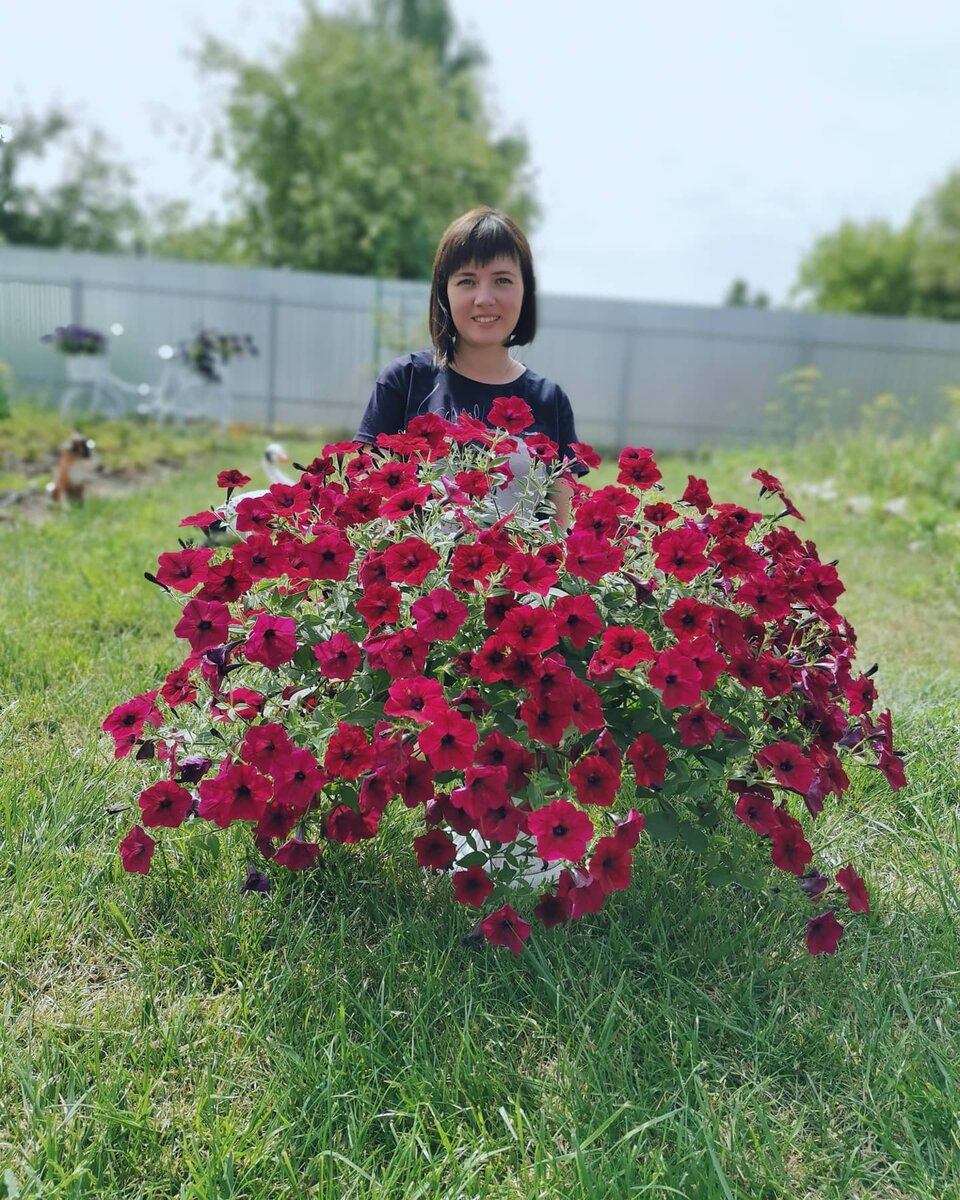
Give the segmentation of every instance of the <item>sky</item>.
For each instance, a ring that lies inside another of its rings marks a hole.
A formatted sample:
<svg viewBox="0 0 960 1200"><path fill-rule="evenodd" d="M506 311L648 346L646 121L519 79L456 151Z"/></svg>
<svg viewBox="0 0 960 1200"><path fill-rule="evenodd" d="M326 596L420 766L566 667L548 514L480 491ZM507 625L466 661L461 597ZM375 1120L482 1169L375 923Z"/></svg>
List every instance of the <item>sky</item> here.
<svg viewBox="0 0 960 1200"><path fill-rule="evenodd" d="M483 75L487 103L499 131L523 131L528 138L542 218L531 234L540 289L547 293L717 305L736 276L780 303L787 302L799 261L818 235L831 231L843 218L905 220L919 199L960 164L960 70L960 5L950 0L806 0L803 5L775 5L766 0L687 0L682 5L650 0L450 0L461 31L481 43L490 59ZM291 38L302 10L301 0L84 0L9 0L0 11L0 124L24 105L34 112L57 100L75 110L82 124L99 126L134 171L144 195L189 198L199 214L209 210L229 181L196 154L204 118L217 100L190 57L206 32L215 32L250 55L265 56Z"/></svg>

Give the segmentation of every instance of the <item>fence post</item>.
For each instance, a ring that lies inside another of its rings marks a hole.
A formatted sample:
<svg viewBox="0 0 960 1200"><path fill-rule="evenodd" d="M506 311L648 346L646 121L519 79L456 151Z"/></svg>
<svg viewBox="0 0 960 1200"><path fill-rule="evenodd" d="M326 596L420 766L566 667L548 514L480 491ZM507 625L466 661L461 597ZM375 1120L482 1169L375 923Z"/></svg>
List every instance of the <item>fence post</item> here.
<svg viewBox="0 0 960 1200"><path fill-rule="evenodd" d="M72 324L82 325L84 317L84 284L81 278L72 278L70 285L70 320Z"/></svg>
<svg viewBox="0 0 960 1200"><path fill-rule="evenodd" d="M267 382L267 402L265 424L265 431L269 434L273 432L276 414L276 384L277 350L278 302L276 295L271 293L268 299L268 332L266 354Z"/></svg>

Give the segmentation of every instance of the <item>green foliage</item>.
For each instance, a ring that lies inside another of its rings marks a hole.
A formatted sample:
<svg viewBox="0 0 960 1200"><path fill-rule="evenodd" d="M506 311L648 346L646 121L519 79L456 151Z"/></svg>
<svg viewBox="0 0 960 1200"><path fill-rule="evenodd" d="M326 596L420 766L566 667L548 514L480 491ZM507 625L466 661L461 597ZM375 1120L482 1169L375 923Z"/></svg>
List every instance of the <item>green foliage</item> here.
<svg viewBox="0 0 960 1200"><path fill-rule="evenodd" d="M915 311L922 315L960 320L960 170L956 170L918 206L916 216L917 226L916 249L913 266L916 290Z"/></svg>
<svg viewBox="0 0 960 1200"><path fill-rule="evenodd" d="M0 143L0 243L70 248L108 253L132 249L142 234L141 215L133 196L133 178L128 168L109 157L109 144L101 131L93 130L80 137L74 117L56 105L40 115L25 111L5 118L13 132L9 139ZM45 160L49 154L62 155L61 175L56 183L46 189L27 182L23 177L31 162Z"/></svg>
<svg viewBox="0 0 960 1200"><path fill-rule="evenodd" d="M960 320L960 169L952 173L919 202L909 220L900 229L884 220L843 221L837 230L818 238L800 264L792 294L810 308L827 311L918 316L948 320Z"/></svg>
<svg viewBox="0 0 960 1200"><path fill-rule="evenodd" d="M905 315L913 311L915 294L912 265L915 251L915 227L910 223L900 231L881 219L860 224L846 219L836 231L818 238L812 249L800 263L794 294L806 300L807 306L818 310L889 315Z"/></svg>
<svg viewBox="0 0 960 1200"><path fill-rule="evenodd" d="M749 307L763 309L769 308L770 304L769 296L763 291L751 292L748 281L738 276L731 284L724 298L723 304L728 307Z"/></svg>
<svg viewBox="0 0 960 1200"><path fill-rule="evenodd" d="M524 225L536 215L527 172L527 143L519 136L494 137L473 70L442 64L449 38L443 34L441 47L392 33L387 12L380 23L310 11L288 47L272 62L251 61L219 39L209 39L200 58L205 72L225 78L229 97L215 143L216 152L237 174L239 202L225 229L219 249L234 260L318 270L410 278L429 276L436 241L453 216L479 203L503 207ZM194 250L217 246L216 234L210 227L193 233ZM192 246L182 227L153 249Z"/></svg>

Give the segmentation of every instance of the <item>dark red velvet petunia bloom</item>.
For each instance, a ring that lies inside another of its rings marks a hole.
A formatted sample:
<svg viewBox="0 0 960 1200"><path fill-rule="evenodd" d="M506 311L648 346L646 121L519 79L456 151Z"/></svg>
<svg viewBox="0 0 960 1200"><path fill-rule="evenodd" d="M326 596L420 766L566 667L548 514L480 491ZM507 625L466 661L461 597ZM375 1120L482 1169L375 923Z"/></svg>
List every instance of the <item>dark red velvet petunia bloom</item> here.
<svg viewBox="0 0 960 1200"><path fill-rule="evenodd" d="M449 835L436 827L413 839L413 845L418 863L421 867L442 870L448 869L456 859L457 849Z"/></svg>
<svg viewBox="0 0 960 1200"><path fill-rule="evenodd" d="M836 875L836 881L847 897L848 906L851 912L859 912L868 913L870 909L868 895L864 881L857 873L852 866L848 865L840 870Z"/></svg>
<svg viewBox="0 0 960 1200"><path fill-rule="evenodd" d="M844 927L837 920L832 910L828 910L810 919L807 923L805 939L808 951L812 956L823 953L834 954L844 933Z"/></svg>
<svg viewBox="0 0 960 1200"><path fill-rule="evenodd" d="M508 903L481 921L481 928L487 941L494 945L505 946L518 956L522 951L524 942L530 935L532 927L518 915Z"/></svg>
<svg viewBox="0 0 960 1200"><path fill-rule="evenodd" d="M479 908L483 906L486 899L494 890L494 885L485 871L477 864L455 874L451 877L455 898L459 903Z"/></svg>
<svg viewBox="0 0 960 1200"><path fill-rule="evenodd" d="M124 871L128 872L145 874L149 872L156 842L139 826L134 826L120 843L119 850Z"/></svg>
<svg viewBox="0 0 960 1200"><path fill-rule="evenodd" d="M663 784L669 760L668 752L651 734L641 733L635 739L627 751L627 756L634 770L637 786L645 788L659 787Z"/></svg>
<svg viewBox="0 0 960 1200"><path fill-rule="evenodd" d="M163 827L178 828L190 813L194 802L191 793L172 781L167 780L158 782L142 791L138 801L141 810L143 826L149 827Z"/></svg>

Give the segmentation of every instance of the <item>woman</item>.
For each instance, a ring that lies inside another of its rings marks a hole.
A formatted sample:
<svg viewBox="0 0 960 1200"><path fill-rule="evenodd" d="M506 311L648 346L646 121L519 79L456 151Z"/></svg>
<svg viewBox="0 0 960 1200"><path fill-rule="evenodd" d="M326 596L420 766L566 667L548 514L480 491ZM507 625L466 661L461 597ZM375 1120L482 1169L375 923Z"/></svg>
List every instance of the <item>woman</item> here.
<svg viewBox="0 0 960 1200"><path fill-rule="evenodd" d="M378 434L402 432L413 417L430 411L453 421L463 412L485 421L496 396L519 396L530 406L535 422L526 432L544 434L558 444L561 456L571 460L571 472L582 475L586 470L575 459L570 445L578 441L569 397L555 384L511 357L509 347L531 343L536 332L536 288L531 251L525 235L509 217L491 208L476 208L456 219L442 236L434 259L429 315L432 349L408 353L389 364L378 378L356 436L359 441L374 443ZM569 525L573 485L561 478L551 493L561 528ZM510 464L516 477L529 467L529 455L519 453Z"/></svg>

